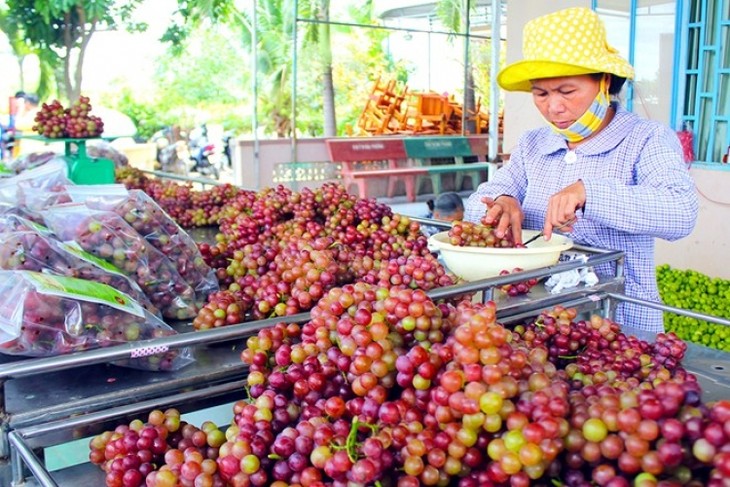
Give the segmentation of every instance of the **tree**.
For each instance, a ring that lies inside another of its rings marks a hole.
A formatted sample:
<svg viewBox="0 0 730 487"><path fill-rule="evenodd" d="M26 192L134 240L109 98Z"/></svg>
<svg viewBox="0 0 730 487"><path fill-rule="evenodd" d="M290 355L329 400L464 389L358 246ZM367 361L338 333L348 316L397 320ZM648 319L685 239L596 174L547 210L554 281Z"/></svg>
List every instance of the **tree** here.
<svg viewBox="0 0 730 487"><path fill-rule="evenodd" d="M114 29L123 24L127 29L141 31L147 27L143 24L134 24L129 21L131 13L142 0L126 0L122 2L111 0L7 0L9 21L18 26L26 43L37 52L43 63L63 66L62 84L64 93L69 101L77 99L81 91L83 66L86 49L94 33L101 28Z"/></svg>
<svg viewBox="0 0 730 487"><path fill-rule="evenodd" d="M436 14L442 24L453 33L466 33L466 27L464 24L464 4L463 0L440 0L436 7ZM463 104L465 112L473 111L476 105L475 94L475 82L474 78L473 67L467 71L465 83L466 91L463 96ZM473 133L475 130L475 122L472 121L467 123L465 128ZM468 43L469 39L465 37L463 41ZM471 4L473 11L476 2Z"/></svg>
<svg viewBox="0 0 730 487"><path fill-rule="evenodd" d="M291 136L291 90L293 66L292 61L292 32L296 25L296 19L290 2L279 0L261 0L257 2L256 26L253 21L253 12L249 10L238 11L231 0L179 0L179 12L185 20L183 25L173 24L163 38L178 46L195 26L209 18L213 23L226 22L239 26L243 45L250 50L255 36L257 40L257 71L262 87L260 103L269 116L264 125L279 137ZM329 20L330 0L300 0L297 16L322 22L303 23L300 52L315 51L319 55L308 60L317 64L320 70L325 135L336 135L335 98L330 40L330 26L325 22Z"/></svg>

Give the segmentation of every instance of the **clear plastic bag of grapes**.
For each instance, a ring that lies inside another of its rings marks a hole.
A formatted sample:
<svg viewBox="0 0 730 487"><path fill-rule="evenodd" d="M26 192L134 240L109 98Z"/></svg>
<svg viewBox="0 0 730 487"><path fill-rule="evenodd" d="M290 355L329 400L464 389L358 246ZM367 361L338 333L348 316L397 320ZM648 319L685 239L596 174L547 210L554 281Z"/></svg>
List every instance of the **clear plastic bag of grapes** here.
<svg viewBox="0 0 730 487"><path fill-rule="evenodd" d="M13 207L12 208L0 209L0 232L32 231L36 231L46 235L52 235L52 231L40 223L43 221L42 215L27 211L21 208Z"/></svg>
<svg viewBox="0 0 730 487"><path fill-rule="evenodd" d="M145 310L132 298L110 286L85 280L27 271L0 271L0 352L9 355L32 357L46 357L172 335L176 333L172 328ZM147 348L131 348L129 359L114 362L115 364L145 370L159 371L176 370L193 362L189 349L171 350L164 347Z"/></svg>
<svg viewBox="0 0 730 487"><path fill-rule="evenodd" d="M35 152L21 155L7 163L7 168L15 172L16 174L39 167L47 163L57 157L57 153L50 151L43 152Z"/></svg>
<svg viewBox="0 0 730 487"><path fill-rule="evenodd" d="M132 280L111 264L82 250L76 242L60 242L52 236L50 229L18 217L14 219L19 223L18 230L0 232L0 270L26 270L84 279L109 285L129 296L154 315L161 318L160 311L151 303L137 283ZM0 228L2 225L2 218L0 218Z"/></svg>
<svg viewBox="0 0 730 487"><path fill-rule="evenodd" d="M163 318L181 320L193 318L198 312L194 289L186 283L170 260L152 246L120 216L113 212L91 209L82 204L68 204L51 207L44 214L46 224L61 241L74 241L85 251L114 265L138 284L153 304L161 310Z"/></svg>
<svg viewBox="0 0 730 487"><path fill-rule="evenodd" d="M45 164L39 167L25 171L14 177L0 181L0 202L6 203L16 207L27 208L32 211L41 211L52 205L71 201L64 188L74 183L68 179L68 166L64 156L56 156Z"/></svg>
<svg viewBox="0 0 730 487"><path fill-rule="evenodd" d="M154 247L165 255L176 267L181 276L195 290L198 307L204 306L209 295L220 290L215 273L205 262L195 242L151 197L141 190L128 190L122 185L91 185L89 186L69 186L67 190L70 197L74 202L83 203L94 209L113 211L119 215Z"/></svg>

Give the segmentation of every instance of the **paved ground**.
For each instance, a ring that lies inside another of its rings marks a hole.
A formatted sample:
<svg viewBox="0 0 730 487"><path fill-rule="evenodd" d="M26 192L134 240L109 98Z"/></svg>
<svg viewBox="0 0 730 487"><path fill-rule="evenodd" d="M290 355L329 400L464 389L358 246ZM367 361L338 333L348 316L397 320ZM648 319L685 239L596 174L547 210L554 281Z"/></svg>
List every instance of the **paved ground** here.
<svg viewBox="0 0 730 487"><path fill-rule="evenodd" d="M434 194L425 194L421 195L418 195L416 202L408 202L405 196L390 198L383 197L377 199L378 202L387 204L393 208L393 211L407 216L416 216L420 217L425 216L428 212L428 208L426 202L430 199L434 198ZM471 195L471 191L463 191L459 193L465 203L467 198Z"/></svg>

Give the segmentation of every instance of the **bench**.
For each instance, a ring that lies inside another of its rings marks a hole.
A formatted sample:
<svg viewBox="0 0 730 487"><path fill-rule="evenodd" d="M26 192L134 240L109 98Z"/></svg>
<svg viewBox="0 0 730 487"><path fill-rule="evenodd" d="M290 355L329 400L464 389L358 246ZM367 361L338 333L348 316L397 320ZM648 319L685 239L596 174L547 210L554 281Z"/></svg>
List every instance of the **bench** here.
<svg viewBox="0 0 730 487"><path fill-rule="evenodd" d="M408 201L415 201L421 182L426 178L430 179L432 189L435 194L440 194L442 189L441 178L442 174L455 174L456 191L460 190L464 177L470 177L473 189L483 180L481 171L486 171L487 178L491 177L496 164L484 162L486 155L486 139L455 136L417 137L404 138L392 137L342 138L327 139L326 144L331 162L339 164L341 168L340 173L345 187L349 192L351 184L356 186L360 197L367 197L368 183L372 178L387 178L387 196L391 197L395 195L396 183L403 181ZM436 160L446 158L450 161L446 164L435 164ZM476 158L477 162L466 162L465 158Z"/></svg>
<svg viewBox="0 0 730 487"><path fill-rule="evenodd" d="M497 163L480 162L470 163L467 162L459 164L449 164L422 166L430 176L437 176L431 180L434 194L441 194L441 184L440 175L445 174L457 174L455 186L456 191L462 190L461 185L464 176L468 176L471 180L472 188L475 189L481 182L486 181L492 178L493 173L497 168ZM486 178L480 177L483 170L486 174Z"/></svg>
<svg viewBox="0 0 730 487"><path fill-rule="evenodd" d="M387 178L387 196L392 197L395 192L396 184L400 181L404 182L407 198L411 201L415 201L416 195L416 175L426 173L419 167L403 167L399 163L408 160L402 139L394 137L369 137L361 138L328 139L325 143L330 157L330 161L341 165L341 174L345 188L349 191L353 183L358 189L358 195L363 198L367 198L368 178Z"/></svg>
<svg viewBox="0 0 730 487"><path fill-rule="evenodd" d="M412 202L416 200L416 177L428 174L428 168L424 167L412 166L414 167L400 167L377 169L370 169L348 172L346 177L343 171L343 177L346 188L352 183L357 184L360 197L366 197L367 186L366 179L373 177L388 177L388 196L392 198L395 186L393 183L399 179L403 180L408 201Z"/></svg>

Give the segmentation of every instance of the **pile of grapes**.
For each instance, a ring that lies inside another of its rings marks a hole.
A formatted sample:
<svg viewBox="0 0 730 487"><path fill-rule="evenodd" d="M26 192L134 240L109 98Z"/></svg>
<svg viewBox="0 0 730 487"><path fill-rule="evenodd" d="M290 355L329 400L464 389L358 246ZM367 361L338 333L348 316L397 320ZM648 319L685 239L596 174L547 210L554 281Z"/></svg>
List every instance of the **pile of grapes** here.
<svg viewBox="0 0 730 487"><path fill-rule="evenodd" d="M497 248L514 248L516 246L512 240L510 232L501 238L496 236L494 227L483 222L479 224L463 221L454 222L448 233L449 239L449 243L456 246L484 247Z"/></svg>
<svg viewBox="0 0 730 487"><path fill-rule="evenodd" d="M32 128L35 133L50 138L83 138L96 137L102 134L104 129L104 124L100 117L89 114L92 108L89 97L81 96L68 108L64 108L58 100L54 100L49 104L43 103L34 120L35 124Z"/></svg>
<svg viewBox="0 0 730 487"><path fill-rule="evenodd" d="M682 270L674 269L667 265L657 267L657 282L663 302L669 305L723 318L730 319L730 281L717 278L713 278L693 270ZM664 318L665 329L676 333L682 339L725 351L730 351L730 327L703 321L694 318L665 313Z"/></svg>
<svg viewBox="0 0 730 487"><path fill-rule="evenodd" d="M196 329L204 329L247 320L289 315L309 310L333 287L359 281L387 286L403 285L409 288L426 290L454 284L455 280L427 249L427 242L416 223L400 215L393 215L388 207L371 200L359 200L345 192L342 186L326 184L317 190L305 189L297 193L283 187L256 192L240 191L219 211L220 233L216 245L202 244L199 249L209 265L215 269L223 291L210 297L209 304L199 314L194 323Z"/></svg>
<svg viewBox="0 0 730 487"><path fill-rule="evenodd" d="M143 191L152 198L155 202L183 228L217 225L221 212L238 193L245 191L229 184L218 185L202 191L193 190L192 183L181 184L170 180L161 180L145 176L139 169L129 166L116 168L116 181L129 189L138 189ZM242 211L241 207L235 211Z"/></svg>
<svg viewBox="0 0 730 487"><path fill-rule="evenodd" d="M250 366L246 395L233 406L233 422L222 432L209 423L197 429L157 410L146 424L138 420L91 439L91 459L105 470L107 486L367 486L454 485L458 487L552 485L579 486L725 486L730 479L730 401L702 404L697 380L679 365L686 347L674 334L660 335L654 345L623 335L616 323L599 317L577 322L575 310L556 308L510 331L495 321L496 305L461 301L458 305L433 303L422 290L355 283L330 289L311 311L311 320L301 325L280 323L249 338L241 359Z"/></svg>

